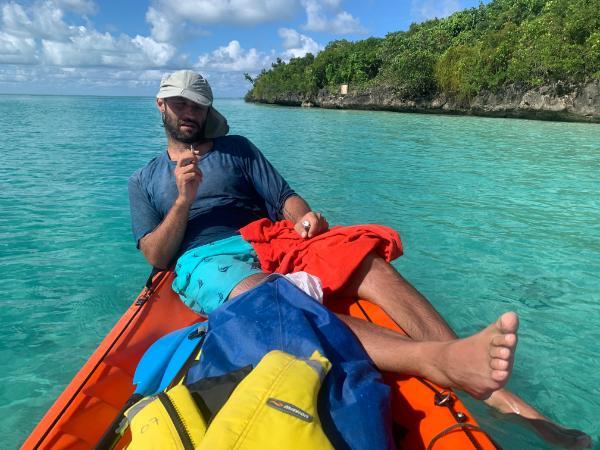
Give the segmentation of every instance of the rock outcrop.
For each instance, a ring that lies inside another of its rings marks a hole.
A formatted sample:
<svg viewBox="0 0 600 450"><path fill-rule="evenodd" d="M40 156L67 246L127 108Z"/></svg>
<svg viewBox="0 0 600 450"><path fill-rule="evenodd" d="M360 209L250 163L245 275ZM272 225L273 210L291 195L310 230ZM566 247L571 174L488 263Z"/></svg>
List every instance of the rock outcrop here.
<svg viewBox="0 0 600 450"><path fill-rule="evenodd" d="M481 92L469 100L462 101L441 95L428 98L412 99L405 98L399 91L392 87L378 87L361 90L354 90L350 87L347 95L335 94L322 90L315 96L309 96L299 93L291 93L270 99L262 99L246 98L250 101L295 106L310 106L340 109L382 110L405 112L458 114L498 117L509 117L550 120L589 122L600 123L600 81L596 80L585 84L571 84L559 82L533 89L528 89L514 85L509 85L499 92Z"/></svg>

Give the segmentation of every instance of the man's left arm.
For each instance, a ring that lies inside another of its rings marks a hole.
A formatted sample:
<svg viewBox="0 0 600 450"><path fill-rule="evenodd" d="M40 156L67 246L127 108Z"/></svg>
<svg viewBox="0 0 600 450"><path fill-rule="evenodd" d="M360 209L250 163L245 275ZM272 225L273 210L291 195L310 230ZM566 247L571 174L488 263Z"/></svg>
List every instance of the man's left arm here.
<svg viewBox="0 0 600 450"><path fill-rule="evenodd" d="M311 238L329 230L329 225L326 219L321 213L313 211L305 200L296 194L287 198L283 205L283 214L284 218L292 222L296 231L304 238Z"/></svg>
<svg viewBox="0 0 600 450"><path fill-rule="evenodd" d="M307 202L293 191L285 180L254 144L245 138L240 143L239 151L243 156L242 167L259 195L265 200L269 210L269 216L274 220L282 216L295 224L294 229L304 238L310 238L329 230L329 225L321 213L312 211Z"/></svg>

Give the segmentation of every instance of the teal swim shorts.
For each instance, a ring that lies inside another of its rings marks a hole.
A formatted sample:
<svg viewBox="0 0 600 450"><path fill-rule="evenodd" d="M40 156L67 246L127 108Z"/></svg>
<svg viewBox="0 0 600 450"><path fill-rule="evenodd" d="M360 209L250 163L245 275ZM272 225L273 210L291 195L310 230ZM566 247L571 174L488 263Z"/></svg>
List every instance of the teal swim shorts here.
<svg viewBox="0 0 600 450"><path fill-rule="evenodd" d="M186 251L177 261L175 269L175 278L171 288L176 292L188 307L201 314L209 314L226 301L233 288L242 280L256 273L263 273L256 253L250 244L239 235L230 237Z"/></svg>

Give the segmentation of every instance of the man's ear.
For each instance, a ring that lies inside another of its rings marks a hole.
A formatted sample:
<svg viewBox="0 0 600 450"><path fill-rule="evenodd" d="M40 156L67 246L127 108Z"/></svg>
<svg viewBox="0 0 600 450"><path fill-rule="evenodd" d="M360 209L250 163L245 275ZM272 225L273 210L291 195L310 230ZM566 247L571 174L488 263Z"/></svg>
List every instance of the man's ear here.
<svg viewBox="0 0 600 450"><path fill-rule="evenodd" d="M160 98L158 98L157 97L156 102L157 107L161 113L164 113L165 111L165 103L164 99Z"/></svg>

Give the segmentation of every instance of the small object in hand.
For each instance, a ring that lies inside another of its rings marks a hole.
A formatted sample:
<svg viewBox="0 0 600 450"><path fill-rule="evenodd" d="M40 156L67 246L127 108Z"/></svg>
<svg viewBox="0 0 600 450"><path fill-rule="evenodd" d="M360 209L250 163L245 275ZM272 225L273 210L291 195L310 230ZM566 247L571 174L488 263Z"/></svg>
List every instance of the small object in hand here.
<svg viewBox="0 0 600 450"><path fill-rule="evenodd" d="M304 230L308 232L311 226L310 222L308 220L304 220L302 223Z"/></svg>

